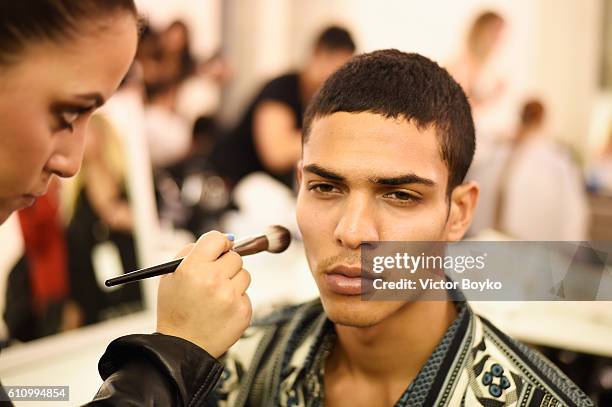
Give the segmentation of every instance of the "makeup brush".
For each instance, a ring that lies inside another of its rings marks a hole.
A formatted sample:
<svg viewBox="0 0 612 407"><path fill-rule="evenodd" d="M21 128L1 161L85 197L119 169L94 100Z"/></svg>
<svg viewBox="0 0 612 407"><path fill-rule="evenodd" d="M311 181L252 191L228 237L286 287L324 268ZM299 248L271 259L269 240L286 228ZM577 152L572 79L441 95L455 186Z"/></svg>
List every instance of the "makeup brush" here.
<svg viewBox="0 0 612 407"><path fill-rule="evenodd" d="M290 244L291 240L291 235L288 229L282 226L274 225L269 227L263 235L245 238L235 242L234 246L232 250L243 256L254 254L264 251L275 253L280 253L286 250ZM105 285L109 287L117 285L141 280L147 278L158 276L171 273L175 271L183 259L183 257L169 262L131 272L105 281Z"/></svg>

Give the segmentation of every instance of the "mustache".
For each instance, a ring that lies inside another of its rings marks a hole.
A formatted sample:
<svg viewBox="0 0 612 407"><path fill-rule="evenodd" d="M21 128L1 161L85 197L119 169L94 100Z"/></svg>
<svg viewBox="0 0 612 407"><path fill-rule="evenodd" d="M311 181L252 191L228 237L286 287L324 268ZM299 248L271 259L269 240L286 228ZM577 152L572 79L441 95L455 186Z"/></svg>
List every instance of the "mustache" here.
<svg viewBox="0 0 612 407"><path fill-rule="evenodd" d="M343 253L330 257L323 259L317 266L317 273L321 273L327 270L333 266L342 264L343 265L354 265L361 266L361 256L359 252L346 252L348 253Z"/></svg>

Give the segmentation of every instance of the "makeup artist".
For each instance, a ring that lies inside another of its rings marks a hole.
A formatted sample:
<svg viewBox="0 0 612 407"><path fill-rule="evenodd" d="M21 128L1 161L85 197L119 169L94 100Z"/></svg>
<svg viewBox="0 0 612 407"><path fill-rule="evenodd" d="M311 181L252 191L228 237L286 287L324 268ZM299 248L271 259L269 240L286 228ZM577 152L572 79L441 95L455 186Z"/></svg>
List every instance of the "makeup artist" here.
<svg viewBox="0 0 612 407"><path fill-rule="evenodd" d="M71 177L79 171L87 126L93 111L112 95L131 64L136 50L138 33L138 16L133 0L21 0L0 2L0 224L14 211L33 204L37 197L45 193L52 176ZM105 381L91 405L198 405L219 378L223 367L217 360L240 336L251 319L251 303L245 292L251 281L239 255L230 250L232 243L227 236L217 232L205 234L195 245L187 246L177 256L187 256L176 272L161 279L158 295L157 333L132 335L116 339L109 345L98 366L100 373Z"/></svg>

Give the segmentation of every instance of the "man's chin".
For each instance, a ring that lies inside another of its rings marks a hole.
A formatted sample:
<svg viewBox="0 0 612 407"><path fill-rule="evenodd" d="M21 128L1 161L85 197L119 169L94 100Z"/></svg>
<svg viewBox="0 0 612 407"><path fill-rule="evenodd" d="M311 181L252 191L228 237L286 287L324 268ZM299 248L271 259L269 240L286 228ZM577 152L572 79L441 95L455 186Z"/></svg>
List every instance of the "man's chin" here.
<svg viewBox="0 0 612 407"><path fill-rule="evenodd" d="M322 298L322 303L327 317L335 324L360 328L365 328L377 325L393 312L392 310L387 310L390 304L362 300L360 296L341 296L338 298Z"/></svg>
<svg viewBox="0 0 612 407"><path fill-rule="evenodd" d="M328 318L336 325L346 326L356 328L369 328L376 325L381 321L371 320L365 320L344 315L331 315L327 314Z"/></svg>

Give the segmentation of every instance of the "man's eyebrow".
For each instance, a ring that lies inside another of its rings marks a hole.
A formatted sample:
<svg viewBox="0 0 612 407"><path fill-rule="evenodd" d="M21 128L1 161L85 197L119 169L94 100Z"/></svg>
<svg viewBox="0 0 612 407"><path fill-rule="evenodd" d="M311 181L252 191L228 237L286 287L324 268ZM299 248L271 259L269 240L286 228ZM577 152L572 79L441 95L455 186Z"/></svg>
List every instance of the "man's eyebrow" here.
<svg viewBox="0 0 612 407"><path fill-rule="evenodd" d="M409 174L395 177L383 178L370 178L370 181L376 184L388 186L395 186L407 184L420 184L428 186L435 186L436 184L433 180L419 176L415 174Z"/></svg>
<svg viewBox="0 0 612 407"><path fill-rule="evenodd" d="M311 164L304 167L303 170L309 172L313 173L323 178L336 181L345 181L345 177L331 171L323 168L315 164Z"/></svg>
<svg viewBox="0 0 612 407"><path fill-rule="evenodd" d="M86 100L93 100L95 104L95 107L99 107L103 105L105 103L105 99L101 94L97 92L82 94L75 95L76 98Z"/></svg>
<svg viewBox="0 0 612 407"><path fill-rule="evenodd" d="M380 185L389 186L395 186L407 184L420 184L428 186L435 186L436 184L433 180L419 176L415 174L408 174L395 177L373 178L369 178L370 182ZM304 167L303 170L333 181L346 181L345 177L322 167L316 164L311 164Z"/></svg>

